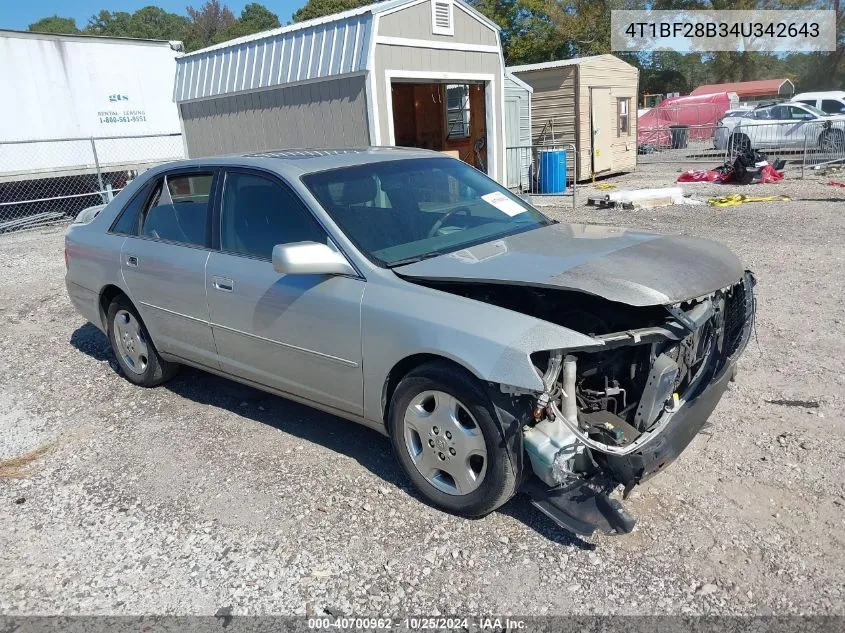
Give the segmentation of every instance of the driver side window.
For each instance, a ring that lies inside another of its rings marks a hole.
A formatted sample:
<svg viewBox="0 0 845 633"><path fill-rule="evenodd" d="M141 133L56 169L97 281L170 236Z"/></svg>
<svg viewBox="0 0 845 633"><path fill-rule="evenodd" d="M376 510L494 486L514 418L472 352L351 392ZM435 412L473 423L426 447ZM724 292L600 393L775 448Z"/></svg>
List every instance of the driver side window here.
<svg viewBox="0 0 845 633"><path fill-rule="evenodd" d="M794 106L790 106L787 108L789 111L789 118L794 121L798 121L805 120L809 117L816 118L812 117L811 113L803 109Z"/></svg>
<svg viewBox="0 0 845 633"><path fill-rule="evenodd" d="M220 233L221 250L257 258L271 260L274 245L309 241L327 243L327 235L305 206L289 188L267 177L241 172L227 172L223 192Z"/></svg>

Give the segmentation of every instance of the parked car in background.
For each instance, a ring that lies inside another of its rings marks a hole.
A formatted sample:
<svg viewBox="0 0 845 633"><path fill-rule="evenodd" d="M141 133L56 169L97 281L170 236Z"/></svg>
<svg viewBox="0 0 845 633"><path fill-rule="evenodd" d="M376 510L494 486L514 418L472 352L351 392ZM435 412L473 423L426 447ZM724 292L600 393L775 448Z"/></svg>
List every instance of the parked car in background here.
<svg viewBox="0 0 845 633"><path fill-rule="evenodd" d="M479 517L502 505L524 484L541 510L574 532L629 532L634 522L608 493L621 484L629 491L670 464L702 428L733 377L753 324L753 276L726 247L706 240L602 227L556 223L468 164L432 152L392 147L355 150L297 150L185 161L157 167L139 177L102 210L87 214L66 231L67 291L78 311L107 334L123 375L136 386L153 387L173 378L180 363L201 368L369 426L389 436L399 465L427 501L452 512Z"/></svg>
<svg viewBox="0 0 845 633"><path fill-rule="evenodd" d="M722 119L719 126L714 132L713 142L716 149L728 149L734 153L750 149L802 148L806 147L838 152L845 151L845 115L830 115L813 106L802 103L785 102L778 104L760 106L744 113Z"/></svg>
<svg viewBox="0 0 845 633"><path fill-rule="evenodd" d="M823 111L828 114L841 114L845 113L845 91L827 91L825 92L813 92L801 93L794 96L791 101L813 106Z"/></svg>

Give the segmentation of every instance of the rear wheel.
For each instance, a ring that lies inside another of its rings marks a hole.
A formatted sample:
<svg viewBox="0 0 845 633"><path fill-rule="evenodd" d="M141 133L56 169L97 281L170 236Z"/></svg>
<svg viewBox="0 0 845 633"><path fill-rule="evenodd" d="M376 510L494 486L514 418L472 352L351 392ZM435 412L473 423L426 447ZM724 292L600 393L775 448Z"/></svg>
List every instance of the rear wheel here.
<svg viewBox="0 0 845 633"><path fill-rule="evenodd" d="M413 370L398 385L391 400L388 424L394 452L405 473L423 496L431 503L451 512L468 516L482 516L496 509L512 497L518 486L519 477L502 440L494 409L481 383L469 373L445 363L430 363Z"/></svg>
<svg viewBox="0 0 845 633"><path fill-rule="evenodd" d="M107 312L108 334L111 345L124 376L131 382L139 386L154 387L167 381L177 373L178 365L164 360L159 355L136 309L125 295L118 295L110 304Z"/></svg>
<svg viewBox="0 0 845 633"><path fill-rule="evenodd" d="M731 154L741 154L751 150L751 143L749 138L745 134L735 133L730 136L728 148Z"/></svg>

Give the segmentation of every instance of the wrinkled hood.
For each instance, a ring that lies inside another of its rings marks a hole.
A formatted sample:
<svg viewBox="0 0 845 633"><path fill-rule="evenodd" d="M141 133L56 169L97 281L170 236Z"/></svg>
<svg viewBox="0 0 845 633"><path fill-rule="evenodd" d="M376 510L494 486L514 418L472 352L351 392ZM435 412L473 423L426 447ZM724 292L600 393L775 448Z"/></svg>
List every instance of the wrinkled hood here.
<svg viewBox="0 0 845 633"><path fill-rule="evenodd" d="M636 306L670 304L702 296L738 281L744 270L735 255L725 247L712 241L681 236L663 235L602 226L555 224L392 269L401 276L425 280L484 282L569 289L597 295L609 300Z"/></svg>

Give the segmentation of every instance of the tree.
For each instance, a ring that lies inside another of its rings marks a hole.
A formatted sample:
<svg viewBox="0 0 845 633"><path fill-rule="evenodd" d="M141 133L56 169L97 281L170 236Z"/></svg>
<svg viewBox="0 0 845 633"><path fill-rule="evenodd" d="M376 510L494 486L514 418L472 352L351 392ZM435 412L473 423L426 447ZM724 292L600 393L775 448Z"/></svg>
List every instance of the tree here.
<svg viewBox="0 0 845 633"><path fill-rule="evenodd" d="M86 33L105 36L122 37L133 37L131 25L132 14L125 12L112 13L106 10L101 10L97 15L91 16L85 29Z"/></svg>
<svg viewBox="0 0 845 633"><path fill-rule="evenodd" d="M29 31L46 33L63 34L76 34L81 33L76 24L75 19L60 17L54 14L54 16L43 18L34 23L30 24L28 28Z"/></svg>
<svg viewBox="0 0 845 633"><path fill-rule="evenodd" d="M138 10L131 15L127 28L127 36L149 39L178 40L184 40L187 31L188 21L185 17L174 13L170 13L160 8L152 6L148 6Z"/></svg>
<svg viewBox="0 0 845 633"><path fill-rule="evenodd" d="M215 38L216 42L221 42L280 27L280 22L278 16L262 5L257 3L250 3L245 6L241 13L239 19L221 31Z"/></svg>
<svg viewBox="0 0 845 633"><path fill-rule="evenodd" d="M292 17L293 22L298 22L317 18L351 9L371 4L371 0L308 0L306 4L294 13Z"/></svg>
<svg viewBox="0 0 845 633"><path fill-rule="evenodd" d="M189 22L188 35L185 42L186 50L194 50L205 47L218 42L224 31L236 21L235 16L226 5L221 4L219 0L209 0L198 10L191 6L187 7Z"/></svg>

